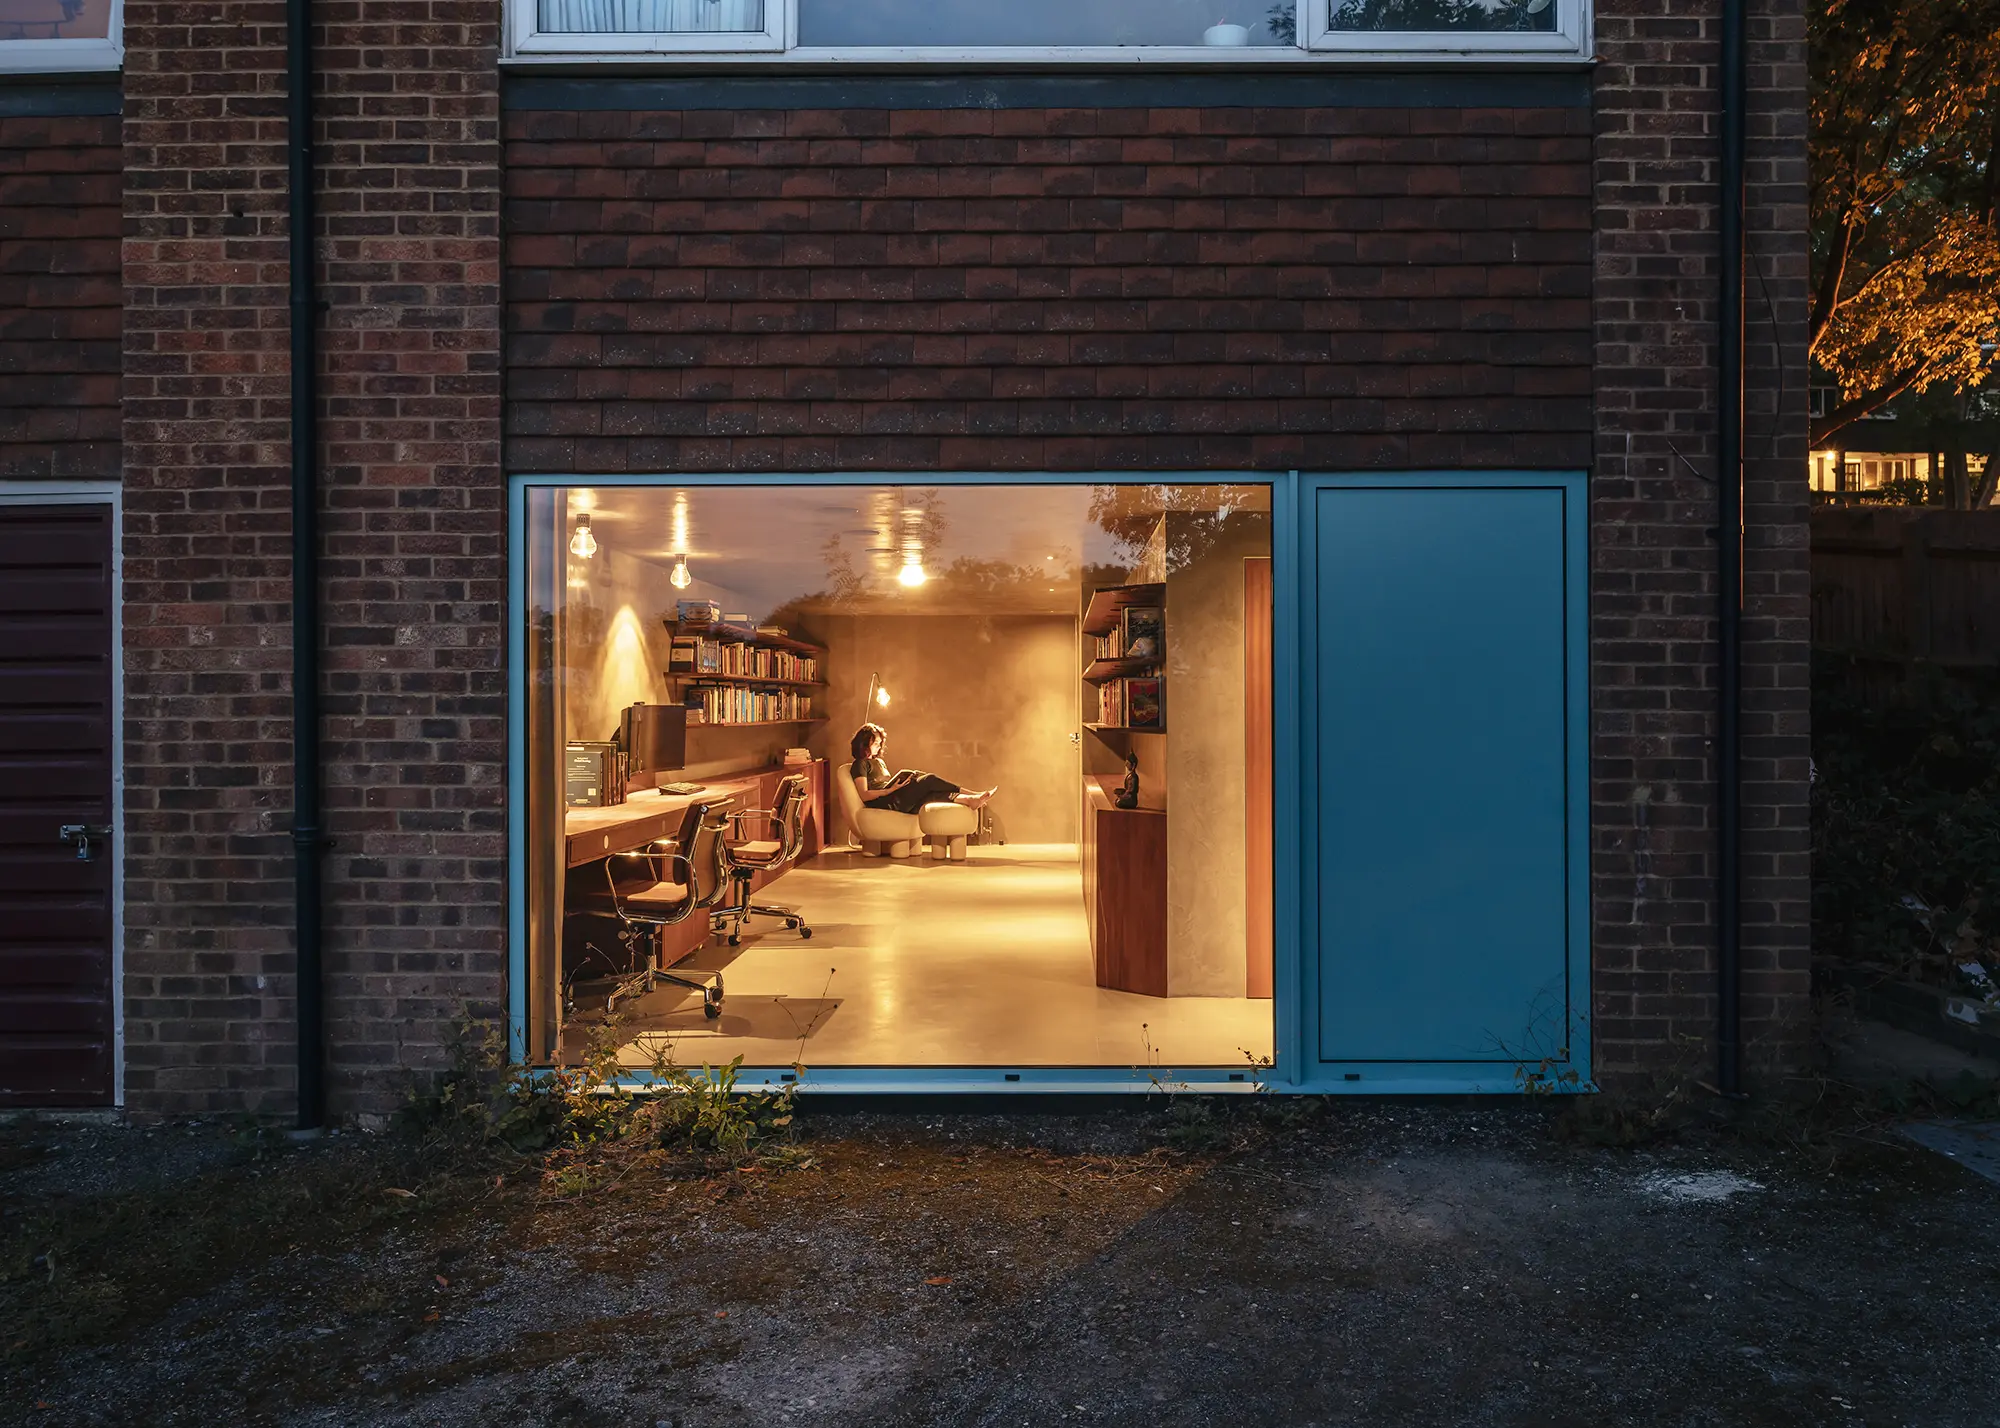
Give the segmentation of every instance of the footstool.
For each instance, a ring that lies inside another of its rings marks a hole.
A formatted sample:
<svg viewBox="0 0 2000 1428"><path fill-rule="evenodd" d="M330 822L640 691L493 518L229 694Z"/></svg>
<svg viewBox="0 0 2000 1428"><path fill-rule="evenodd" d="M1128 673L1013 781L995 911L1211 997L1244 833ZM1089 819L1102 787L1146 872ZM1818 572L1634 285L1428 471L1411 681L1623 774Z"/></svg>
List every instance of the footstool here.
<svg viewBox="0 0 2000 1428"><path fill-rule="evenodd" d="M967 839L979 829L979 811L954 802L924 804L919 814L920 825L932 855L962 861L967 858Z"/></svg>

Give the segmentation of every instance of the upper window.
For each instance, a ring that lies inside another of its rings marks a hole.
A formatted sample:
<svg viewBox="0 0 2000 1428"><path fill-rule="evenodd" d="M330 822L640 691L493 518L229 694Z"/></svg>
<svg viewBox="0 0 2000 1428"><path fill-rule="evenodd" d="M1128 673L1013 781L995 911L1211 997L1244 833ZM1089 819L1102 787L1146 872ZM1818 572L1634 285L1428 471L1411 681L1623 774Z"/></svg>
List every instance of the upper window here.
<svg viewBox="0 0 2000 1428"><path fill-rule="evenodd" d="M121 0L0 0L0 72L76 72L117 68L121 58L120 34Z"/></svg>
<svg viewBox="0 0 2000 1428"><path fill-rule="evenodd" d="M515 57L654 54L771 55L803 60L1047 59L1280 61L1331 55L1549 55L1586 52L1587 0L1005 0L645 0L512 0L511 50ZM39 3L45 0L0 0L0 5Z"/></svg>

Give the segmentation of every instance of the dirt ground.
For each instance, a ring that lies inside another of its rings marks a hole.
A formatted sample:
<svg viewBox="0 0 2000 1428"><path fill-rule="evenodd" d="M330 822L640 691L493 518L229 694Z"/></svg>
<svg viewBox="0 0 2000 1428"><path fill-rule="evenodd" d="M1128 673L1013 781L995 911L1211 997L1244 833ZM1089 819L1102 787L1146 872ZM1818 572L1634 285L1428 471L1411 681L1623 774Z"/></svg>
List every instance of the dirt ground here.
<svg viewBox="0 0 2000 1428"><path fill-rule="evenodd" d="M1691 1132L1634 1149L1591 1144L1545 1105L1341 1103L1296 1112L1233 1106L1193 1137L1154 1110L996 1116L806 1113L798 1124L804 1169L647 1169L575 1194L555 1195L534 1174L427 1160L394 1137L334 1136L302 1147L244 1129L18 1122L0 1127L0 1422L57 1425L828 1425L1605 1425L1991 1425L2000 1420L2000 1187L1876 1128L1754 1135Z"/></svg>

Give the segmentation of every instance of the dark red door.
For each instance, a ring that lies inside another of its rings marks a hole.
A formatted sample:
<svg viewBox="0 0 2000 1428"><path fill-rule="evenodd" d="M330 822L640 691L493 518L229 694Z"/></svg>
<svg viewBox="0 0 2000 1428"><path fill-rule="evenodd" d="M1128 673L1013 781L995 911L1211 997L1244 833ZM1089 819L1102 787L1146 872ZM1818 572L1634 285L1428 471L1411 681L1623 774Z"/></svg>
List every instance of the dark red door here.
<svg viewBox="0 0 2000 1428"><path fill-rule="evenodd" d="M103 504L0 504L0 1105L108 1105L114 1098L113 952L114 869L113 823L113 507Z"/></svg>

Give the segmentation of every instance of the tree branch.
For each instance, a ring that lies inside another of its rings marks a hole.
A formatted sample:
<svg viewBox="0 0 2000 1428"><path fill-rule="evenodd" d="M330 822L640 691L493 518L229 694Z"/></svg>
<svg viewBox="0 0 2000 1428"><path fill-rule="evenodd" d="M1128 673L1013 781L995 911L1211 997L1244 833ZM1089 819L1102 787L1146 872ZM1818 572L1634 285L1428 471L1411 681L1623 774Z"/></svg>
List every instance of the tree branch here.
<svg viewBox="0 0 2000 1428"><path fill-rule="evenodd" d="M1816 448L1824 446L1832 437L1853 423L1881 409L1913 386L1926 370L1922 363L1906 368L1881 386L1841 403L1823 418L1816 419L1810 424L1809 444Z"/></svg>

